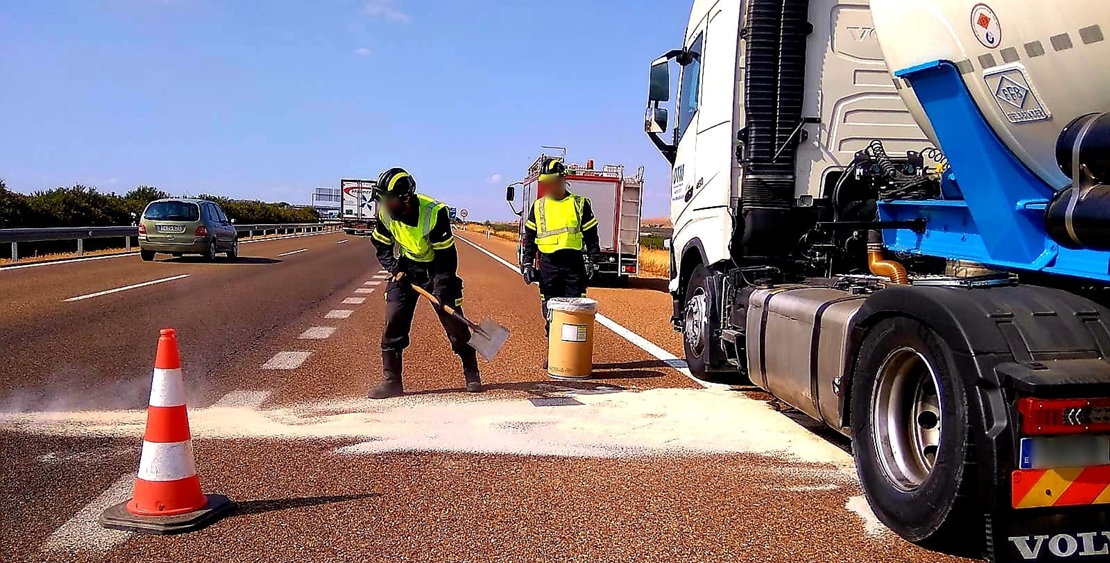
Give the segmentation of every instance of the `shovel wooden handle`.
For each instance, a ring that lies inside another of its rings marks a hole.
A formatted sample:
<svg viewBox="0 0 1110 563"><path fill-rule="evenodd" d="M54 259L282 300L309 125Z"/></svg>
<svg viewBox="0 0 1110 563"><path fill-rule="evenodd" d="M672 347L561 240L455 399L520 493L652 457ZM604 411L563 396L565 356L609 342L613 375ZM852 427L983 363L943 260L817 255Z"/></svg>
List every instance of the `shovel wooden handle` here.
<svg viewBox="0 0 1110 563"><path fill-rule="evenodd" d="M409 283L409 285L418 293L429 300L432 303L466 324L471 328L475 330L480 330L480 328L474 323L467 319L460 313L452 307L442 303L431 294L418 285Z"/></svg>

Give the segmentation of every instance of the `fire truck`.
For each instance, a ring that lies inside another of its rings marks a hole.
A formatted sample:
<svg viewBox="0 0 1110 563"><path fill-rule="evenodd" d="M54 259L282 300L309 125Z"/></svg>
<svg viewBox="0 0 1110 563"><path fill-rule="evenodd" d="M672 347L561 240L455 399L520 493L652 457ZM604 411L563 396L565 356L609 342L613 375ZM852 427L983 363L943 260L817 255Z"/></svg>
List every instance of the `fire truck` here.
<svg viewBox="0 0 1110 563"><path fill-rule="evenodd" d="M569 191L589 198L593 212L599 221L597 226L602 254L599 263L595 265L598 275L618 284L626 283L629 277L638 274L644 168L640 167L634 175L626 176L623 165L609 163L597 170L591 158L583 165L566 162L566 149L559 147L542 147L546 150L554 149L558 154L552 155L542 152L528 169L525 179L506 187L506 198L510 207L519 218L517 231L523 236L525 220L536 199L543 196L539 189L538 176L543 163L549 158L564 162L568 171L567 183ZM518 244L518 264L523 265L525 260L523 244ZM516 187L520 187L522 206L518 209L515 205Z"/></svg>

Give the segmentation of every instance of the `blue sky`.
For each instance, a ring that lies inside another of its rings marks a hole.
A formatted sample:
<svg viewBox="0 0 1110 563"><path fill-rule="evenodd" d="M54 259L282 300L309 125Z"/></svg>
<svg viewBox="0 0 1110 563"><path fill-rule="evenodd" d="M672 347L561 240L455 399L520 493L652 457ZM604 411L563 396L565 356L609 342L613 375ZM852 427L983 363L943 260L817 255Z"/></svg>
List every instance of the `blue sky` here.
<svg viewBox="0 0 1110 563"><path fill-rule="evenodd" d="M26 192L80 182L119 193L139 184L152 184L172 193L216 193L229 196L306 203L313 186L336 186L340 177L373 177L395 163L411 169L421 190L471 211L473 217L510 218L503 200L503 185L520 178L543 144L568 146L570 161L647 166L645 216L666 215L668 168L642 131L648 63L680 42L691 2L674 0L201 0L11 0L0 3L0 174L14 190Z"/></svg>

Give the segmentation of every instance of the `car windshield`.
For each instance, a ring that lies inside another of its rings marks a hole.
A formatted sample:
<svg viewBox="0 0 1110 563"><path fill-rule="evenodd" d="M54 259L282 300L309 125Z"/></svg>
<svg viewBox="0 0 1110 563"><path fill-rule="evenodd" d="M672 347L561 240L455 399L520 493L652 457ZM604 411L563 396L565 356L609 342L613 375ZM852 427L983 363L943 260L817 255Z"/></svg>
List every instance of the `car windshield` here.
<svg viewBox="0 0 1110 563"><path fill-rule="evenodd" d="M144 215L145 219L160 220L187 221L195 221L199 220L199 209L196 204L184 202L169 201L167 202L156 202L149 205Z"/></svg>

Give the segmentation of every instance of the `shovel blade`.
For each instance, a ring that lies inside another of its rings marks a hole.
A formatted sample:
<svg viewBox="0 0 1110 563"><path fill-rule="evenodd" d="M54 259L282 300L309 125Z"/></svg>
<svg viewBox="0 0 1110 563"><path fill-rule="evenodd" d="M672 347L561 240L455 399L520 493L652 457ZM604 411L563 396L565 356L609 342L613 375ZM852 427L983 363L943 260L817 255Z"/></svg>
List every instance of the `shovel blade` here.
<svg viewBox="0 0 1110 563"><path fill-rule="evenodd" d="M485 319L479 324L477 329L473 330L469 344L480 355L487 361L492 360L507 340L510 334L507 328L498 324L494 321L490 319Z"/></svg>

